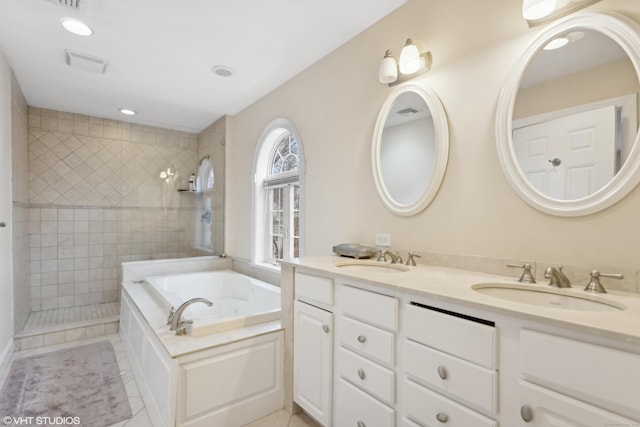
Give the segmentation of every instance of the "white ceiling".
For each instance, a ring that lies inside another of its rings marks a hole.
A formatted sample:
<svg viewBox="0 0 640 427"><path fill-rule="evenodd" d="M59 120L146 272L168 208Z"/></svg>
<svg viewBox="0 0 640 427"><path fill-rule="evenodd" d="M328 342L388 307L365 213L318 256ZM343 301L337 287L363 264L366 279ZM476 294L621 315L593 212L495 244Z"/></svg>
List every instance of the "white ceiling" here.
<svg viewBox="0 0 640 427"><path fill-rule="evenodd" d="M81 0L77 10L58 5L50 0L1 0L0 5L0 51L5 54L19 82L28 103L32 106L182 130L198 132L225 114L235 114L276 88L409 0ZM95 74L71 68L65 62L65 48L108 60L106 74ZM60 19L67 16L83 20L95 33L88 37L74 35L61 28ZM224 78L211 73L211 67L224 64L234 70L234 77ZM135 109L139 114L128 120L116 110L121 107Z"/></svg>

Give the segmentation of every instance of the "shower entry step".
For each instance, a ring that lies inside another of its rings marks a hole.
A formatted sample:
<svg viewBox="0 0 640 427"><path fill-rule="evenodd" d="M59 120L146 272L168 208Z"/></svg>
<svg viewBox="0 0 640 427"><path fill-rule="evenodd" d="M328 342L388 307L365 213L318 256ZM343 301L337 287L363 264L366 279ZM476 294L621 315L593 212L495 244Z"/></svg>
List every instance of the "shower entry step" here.
<svg viewBox="0 0 640 427"><path fill-rule="evenodd" d="M14 341L14 351L24 350L112 334L118 333L119 325L120 303L116 302L105 303L31 312L22 331L15 334Z"/></svg>

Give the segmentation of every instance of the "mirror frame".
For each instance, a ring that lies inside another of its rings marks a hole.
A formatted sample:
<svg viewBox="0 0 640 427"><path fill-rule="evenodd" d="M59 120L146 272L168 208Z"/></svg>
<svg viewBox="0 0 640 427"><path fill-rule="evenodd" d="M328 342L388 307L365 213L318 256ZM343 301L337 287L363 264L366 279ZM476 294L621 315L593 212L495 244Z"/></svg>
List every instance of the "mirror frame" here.
<svg viewBox="0 0 640 427"><path fill-rule="evenodd" d="M443 181L448 160L449 148L449 134L447 117L443 105L434 91L423 81L413 81L397 86L387 98L381 108L374 128L372 152L372 169L377 190L385 205L391 212L403 216L409 216L417 214L426 208L434 199ZM433 119L435 135L434 160L433 174L424 192L420 198L411 204L400 204L391 196L383 181L380 155L382 140L382 136L387 118L396 100L403 94L409 92L415 93L421 97L429 109Z"/></svg>
<svg viewBox="0 0 640 427"><path fill-rule="evenodd" d="M496 113L495 133L497 150L501 166L508 181L519 197L536 209L552 215L570 217L589 215L605 209L620 201L640 183L640 132L637 132L634 144L627 159L617 174L603 187L587 197L571 200L562 200L549 197L536 190L528 181L522 172L517 161L512 139L512 125L513 111L521 80L527 68L538 51L552 39L571 30L586 29L597 31L611 38L626 52L636 71L636 76L640 76L640 26L630 19L620 14L607 12L585 12L559 20L545 28L531 43L508 75L500 95Z"/></svg>

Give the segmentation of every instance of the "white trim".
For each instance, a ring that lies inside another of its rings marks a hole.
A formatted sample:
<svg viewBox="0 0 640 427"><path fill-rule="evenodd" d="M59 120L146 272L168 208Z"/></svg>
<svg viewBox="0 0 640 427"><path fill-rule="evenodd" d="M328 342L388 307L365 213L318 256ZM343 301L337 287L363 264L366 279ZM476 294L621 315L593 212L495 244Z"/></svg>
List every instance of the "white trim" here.
<svg viewBox="0 0 640 427"><path fill-rule="evenodd" d="M448 123L445 111L436 93L426 84L426 83L421 82L410 82L400 85L391 93L382 106L375 125L373 138L372 161L372 170L375 183L379 194L386 207L392 212L404 216L414 215L425 209L434 199L443 181L448 160L449 146L449 140ZM412 92L420 96L425 102L429 109L433 119L435 134L435 156L433 174L421 197L412 204L404 205L397 202L388 191L382 176L380 155L383 131L389 114L396 101L403 93Z"/></svg>
<svg viewBox="0 0 640 427"><path fill-rule="evenodd" d="M500 95L497 107L495 128L498 156L506 178L514 190L526 203L539 210L549 214L568 217L588 215L605 209L618 202L640 183L640 144L638 135L626 161L620 170L609 183L598 191L584 198L573 200L561 200L551 198L537 191L528 181L518 165L512 142L513 122L513 110L521 78L536 53L550 40L573 29L589 29L601 32L619 44L629 57L636 71L636 75L640 75L640 25L620 14L605 12L586 12L567 17L552 24L544 30L533 40L508 76Z"/></svg>

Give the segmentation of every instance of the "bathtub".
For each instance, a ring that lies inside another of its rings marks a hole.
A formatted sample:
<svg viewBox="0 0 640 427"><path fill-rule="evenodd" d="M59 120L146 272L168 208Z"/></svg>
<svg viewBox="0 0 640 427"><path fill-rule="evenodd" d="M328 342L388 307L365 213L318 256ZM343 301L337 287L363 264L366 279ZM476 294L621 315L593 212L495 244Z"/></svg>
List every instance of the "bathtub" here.
<svg viewBox="0 0 640 427"><path fill-rule="evenodd" d="M123 278L121 300L120 335L153 427L224 427L245 425L282 408L284 401L284 334L280 320L280 288L229 270L230 265L217 266L208 264L230 264L229 260L218 260L207 263L200 259L138 261L123 263ZM193 331L197 336L176 336L165 323L171 306L177 307L185 301L197 297L209 298L214 304L211 308L201 303L192 304L183 314L183 318L195 321ZM222 269L202 271L206 267Z"/></svg>
<svg viewBox="0 0 640 427"><path fill-rule="evenodd" d="M213 271L145 277L145 280L167 305L176 309L184 302L193 298L206 298L214 304L210 307L203 303L193 303L182 313L182 319L194 320L190 332L190 336L201 336L280 319L280 289L265 282L228 270Z"/></svg>

